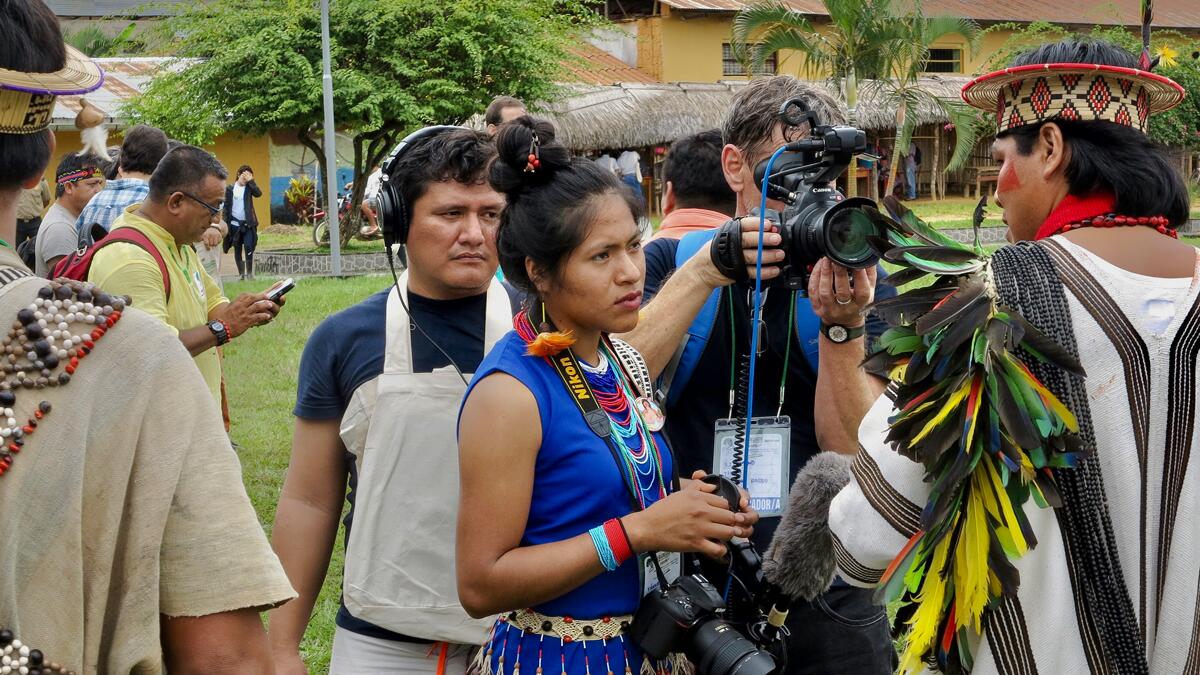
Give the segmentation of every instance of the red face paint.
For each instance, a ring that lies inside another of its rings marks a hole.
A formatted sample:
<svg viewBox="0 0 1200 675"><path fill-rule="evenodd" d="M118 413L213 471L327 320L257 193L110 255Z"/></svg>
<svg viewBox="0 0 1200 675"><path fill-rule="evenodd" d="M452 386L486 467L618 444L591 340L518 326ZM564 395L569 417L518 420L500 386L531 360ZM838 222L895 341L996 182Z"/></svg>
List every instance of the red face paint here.
<svg viewBox="0 0 1200 675"><path fill-rule="evenodd" d="M1012 162L1005 162L1000 171L998 176L997 189L1002 192L1010 192L1021 188L1021 183Z"/></svg>

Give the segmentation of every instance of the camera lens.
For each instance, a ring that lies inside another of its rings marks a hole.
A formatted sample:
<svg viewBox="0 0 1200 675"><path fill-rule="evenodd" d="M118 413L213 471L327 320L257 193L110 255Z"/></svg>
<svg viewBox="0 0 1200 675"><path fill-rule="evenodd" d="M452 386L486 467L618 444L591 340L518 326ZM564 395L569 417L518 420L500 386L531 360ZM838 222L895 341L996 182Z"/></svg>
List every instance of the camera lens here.
<svg viewBox="0 0 1200 675"><path fill-rule="evenodd" d="M825 237L825 248L828 256L845 267L866 267L874 262L875 256L868 242L868 238L877 231L874 223L863 211L864 206L847 204L845 208L834 207L826 216Z"/></svg>
<svg viewBox="0 0 1200 675"><path fill-rule="evenodd" d="M772 657L759 649L729 624L723 621L713 619L702 624L694 630L688 655L689 659L697 665L697 672L703 675L769 675L776 672L776 665Z"/></svg>

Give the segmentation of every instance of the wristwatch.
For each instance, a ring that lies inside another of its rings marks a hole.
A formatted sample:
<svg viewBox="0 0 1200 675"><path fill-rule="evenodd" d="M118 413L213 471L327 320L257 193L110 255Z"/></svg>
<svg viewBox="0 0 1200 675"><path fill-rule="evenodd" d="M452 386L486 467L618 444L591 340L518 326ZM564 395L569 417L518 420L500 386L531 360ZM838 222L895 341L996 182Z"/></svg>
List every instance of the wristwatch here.
<svg viewBox="0 0 1200 675"><path fill-rule="evenodd" d="M219 320L215 320L208 322L207 326L211 332L215 335L217 342L217 346L221 346L227 343L231 340L231 337L225 323Z"/></svg>
<svg viewBox="0 0 1200 675"><path fill-rule="evenodd" d="M865 326L861 325L853 328L849 328L839 324L829 324L821 323L821 331L823 335L832 342L836 344L842 344L862 336L865 332Z"/></svg>

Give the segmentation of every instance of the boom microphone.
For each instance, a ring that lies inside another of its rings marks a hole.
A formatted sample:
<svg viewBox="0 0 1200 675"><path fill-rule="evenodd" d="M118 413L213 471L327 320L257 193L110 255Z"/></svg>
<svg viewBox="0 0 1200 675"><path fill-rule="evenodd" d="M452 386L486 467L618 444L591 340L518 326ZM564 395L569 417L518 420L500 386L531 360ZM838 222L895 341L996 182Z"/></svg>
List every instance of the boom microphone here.
<svg viewBox="0 0 1200 675"><path fill-rule="evenodd" d="M835 570L832 536L828 525L829 511L832 500L849 481L852 456L826 451L814 456L798 474L790 491L789 502L763 561L763 571L768 580L788 596L795 599L811 600L827 590L833 581Z"/></svg>

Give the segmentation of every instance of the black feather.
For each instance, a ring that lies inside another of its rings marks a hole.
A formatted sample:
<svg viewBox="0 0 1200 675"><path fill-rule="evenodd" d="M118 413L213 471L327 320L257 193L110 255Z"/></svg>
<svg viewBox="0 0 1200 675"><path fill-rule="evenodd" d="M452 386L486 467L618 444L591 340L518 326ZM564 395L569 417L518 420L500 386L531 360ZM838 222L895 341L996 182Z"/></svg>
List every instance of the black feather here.
<svg viewBox="0 0 1200 675"><path fill-rule="evenodd" d="M958 290L944 301L941 305L924 315L916 324L917 333L923 335L931 333L955 320L969 310L977 300L983 299L985 303L989 302L985 293L985 286L984 279L979 275L971 275L960 279Z"/></svg>
<svg viewBox="0 0 1200 675"><path fill-rule="evenodd" d="M995 378L995 384L996 406L1004 427L1015 442L1023 448L1035 448L1041 445L1040 437L1033 423L1024 407L1015 399L1006 382L1004 374L997 374Z"/></svg>
<svg viewBox="0 0 1200 675"><path fill-rule="evenodd" d="M929 274L927 271L915 268L909 268L890 273L880 281L888 286L899 287L911 283Z"/></svg>
<svg viewBox="0 0 1200 675"><path fill-rule="evenodd" d="M912 253L920 259L948 264L961 264L980 260L975 252L961 249L941 246L913 246L911 247L899 247L893 248L884 254L884 259L890 262L899 263L912 262L903 257L906 253Z"/></svg>
<svg viewBox="0 0 1200 675"><path fill-rule="evenodd" d="M861 367L867 372L883 378L889 378L891 369L899 357L892 355L882 348L868 357L861 363Z"/></svg>
<svg viewBox="0 0 1200 675"><path fill-rule="evenodd" d="M883 320L892 326L909 324L919 316L927 312L940 301L952 292L952 289L927 287L906 292L902 294L875 302L869 309L875 312Z"/></svg>
<svg viewBox="0 0 1200 675"><path fill-rule="evenodd" d="M948 355L953 353L968 340L972 340L977 330L983 327L991 310L991 304L986 296L981 295L972 301L952 324L947 327L938 348L940 353Z"/></svg>
<svg viewBox="0 0 1200 675"><path fill-rule="evenodd" d="M1058 367L1080 377L1085 377L1086 374L1078 359L1052 339L1045 335L1018 313L1009 311L1013 319L1024 331L1022 344L1030 348Z"/></svg>
<svg viewBox="0 0 1200 675"><path fill-rule="evenodd" d="M986 208L988 201L988 195L985 191L977 204L973 212L973 218L972 220L974 229L979 229L986 218Z"/></svg>
<svg viewBox="0 0 1200 675"><path fill-rule="evenodd" d="M1020 586L1020 573L1013 564L1009 561L1000 544L994 530L989 528L989 550L988 555L989 567L996 576L1001 586L1002 595L1015 596Z"/></svg>

